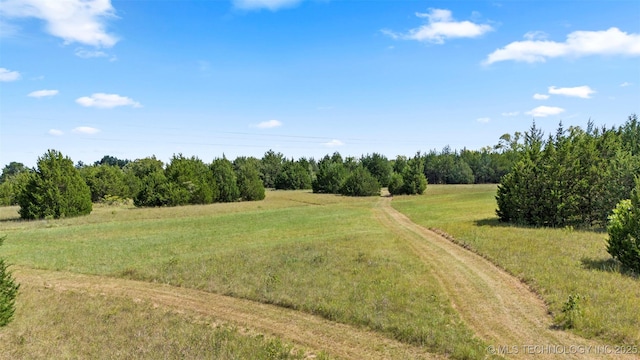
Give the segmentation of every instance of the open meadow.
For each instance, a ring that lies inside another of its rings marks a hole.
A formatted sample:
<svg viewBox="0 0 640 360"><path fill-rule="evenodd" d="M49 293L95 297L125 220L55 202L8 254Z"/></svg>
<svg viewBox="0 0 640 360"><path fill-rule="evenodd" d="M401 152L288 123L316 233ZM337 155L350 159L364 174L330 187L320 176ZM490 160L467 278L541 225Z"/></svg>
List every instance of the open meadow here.
<svg viewBox="0 0 640 360"><path fill-rule="evenodd" d="M7 259L21 284L14 321L0 332L0 358L102 358L109 357L180 358L265 358L430 358L479 359L494 355L486 351L496 337L478 332L453 292L443 264L428 259L438 255L424 246L426 237L409 234L423 231L402 223L400 215L381 210L387 203L424 227L441 229L529 284L542 297L558 326L572 327L575 333L603 344L636 346L640 341L640 284L637 279L620 273L607 259L603 233L565 229L536 229L500 225L495 219L495 186L430 186L423 196L408 196L355 198L298 191L268 191L265 201L178 207L141 209L125 206L96 205L90 216L58 220L18 221L15 207L0 208L0 235L7 236L0 255ZM579 296L575 310L561 311L570 295ZM565 340L564 332L542 322L542 328ZM473 313L474 298L467 298ZM480 266L492 267L469 257Z"/></svg>
<svg viewBox="0 0 640 360"><path fill-rule="evenodd" d="M606 232L568 228L539 228L521 227L498 222L495 213L495 185L458 185L436 186L430 185L425 195L418 197L396 197L392 203L394 207L422 226L441 230L451 235L461 244L484 256L531 286L547 304L558 326L571 327L575 333L588 338L599 338L610 344L638 345L640 341L640 282L638 278L624 273L606 251ZM563 312L563 307L569 304L569 296L578 297L577 307Z"/></svg>

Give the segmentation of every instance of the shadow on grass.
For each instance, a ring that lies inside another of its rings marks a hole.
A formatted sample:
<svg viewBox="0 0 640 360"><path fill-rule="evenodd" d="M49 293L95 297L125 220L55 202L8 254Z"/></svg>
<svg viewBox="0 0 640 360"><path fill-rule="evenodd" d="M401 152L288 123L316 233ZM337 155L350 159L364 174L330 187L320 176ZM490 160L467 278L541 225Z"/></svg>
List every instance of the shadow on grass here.
<svg viewBox="0 0 640 360"><path fill-rule="evenodd" d="M573 226L558 227L544 226L538 226L515 223L508 222L504 222L500 221L496 216L492 218L488 218L476 220L474 222L475 226L481 227L485 226L494 227L509 228L532 229L560 229L568 231L578 231L585 232L602 233L606 233L606 229L601 227Z"/></svg>
<svg viewBox="0 0 640 360"><path fill-rule="evenodd" d="M603 259L602 258L598 259L584 257L581 259L582 267L589 270L600 271L614 273L618 273L638 280L640 275L626 268L621 264L613 258Z"/></svg>

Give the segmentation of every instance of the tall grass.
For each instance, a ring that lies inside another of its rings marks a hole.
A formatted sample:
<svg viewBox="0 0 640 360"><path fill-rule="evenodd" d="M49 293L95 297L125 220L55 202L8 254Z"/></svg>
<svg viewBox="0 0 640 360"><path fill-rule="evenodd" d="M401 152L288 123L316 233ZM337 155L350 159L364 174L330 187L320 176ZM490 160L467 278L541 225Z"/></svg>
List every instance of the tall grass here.
<svg viewBox="0 0 640 360"><path fill-rule="evenodd" d="M485 355L484 346L462 322L436 280L405 243L377 221L372 210L377 198L349 198L332 195L319 195L306 192L269 192L264 202L154 209L135 209L123 207L97 207L89 217L49 221L23 222L8 220L0 222L0 231L8 235L3 251L12 263L22 266L128 278L192 288L275 304L319 315L332 320L373 329L403 342L423 346L435 353L446 354L454 358L479 358ZM10 212L0 217L11 218Z"/></svg>
<svg viewBox="0 0 640 360"><path fill-rule="evenodd" d="M613 344L640 344L640 279L621 272L618 266L610 260L605 243L606 233L589 230L534 228L511 226L499 223L495 215L495 185L477 185L472 186L430 186L425 195L418 197L395 197L392 206L423 226L441 229L531 285L547 303L558 326L569 328L581 335L590 338L598 338Z"/></svg>
<svg viewBox="0 0 640 360"><path fill-rule="evenodd" d="M130 359L136 358L155 359L304 359L309 355L278 339L244 333L232 326L210 323L211 319L201 319L185 314L180 314L130 299L108 297L97 294L86 294L72 291L62 292L44 288L22 287L15 320L0 332L0 359L111 359L115 358ZM318 354L319 359L326 358L325 354Z"/></svg>

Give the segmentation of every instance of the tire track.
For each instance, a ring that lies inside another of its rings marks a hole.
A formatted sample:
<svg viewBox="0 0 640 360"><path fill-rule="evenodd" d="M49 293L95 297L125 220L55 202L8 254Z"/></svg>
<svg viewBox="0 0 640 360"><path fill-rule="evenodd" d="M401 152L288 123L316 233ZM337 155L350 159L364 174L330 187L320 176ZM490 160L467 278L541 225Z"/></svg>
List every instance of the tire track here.
<svg viewBox="0 0 640 360"><path fill-rule="evenodd" d="M138 301L145 301L180 312L186 311L219 322L231 323L256 332L276 336L315 351L322 351L334 357L348 359L434 359L443 357L427 352L423 349L402 343L385 337L377 333L330 321L307 313L252 301L186 288L115 278L22 268L15 268L14 275L18 282L25 286L40 290L44 288L56 291L74 291L89 294L129 298Z"/></svg>
<svg viewBox="0 0 640 360"><path fill-rule="evenodd" d="M605 346L564 331L554 330L552 326L552 320L543 301L524 284L482 257L455 244L438 234L412 222L409 218L391 207L391 197L381 197L376 210L376 216L380 222L406 240L412 249L433 272L450 298L453 306L467 324L478 336L493 347L488 349L488 353L501 352L509 358L524 358L534 356L539 359L564 357L569 358L624 358L620 355L606 354L598 354ZM625 358L638 358L633 355Z"/></svg>

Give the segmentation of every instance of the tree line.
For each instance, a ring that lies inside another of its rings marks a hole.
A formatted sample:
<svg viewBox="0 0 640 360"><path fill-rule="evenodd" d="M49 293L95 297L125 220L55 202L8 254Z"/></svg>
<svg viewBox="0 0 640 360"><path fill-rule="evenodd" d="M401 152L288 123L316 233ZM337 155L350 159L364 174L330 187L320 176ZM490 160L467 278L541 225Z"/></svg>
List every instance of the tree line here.
<svg viewBox="0 0 640 360"><path fill-rule="evenodd" d="M640 175L640 126L636 115L631 115L623 126L608 128L604 127L596 128L591 120L585 129L577 126L566 129L560 124L555 134L546 136L534 123L524 135L524 143L518 160L509 173L502 178L496 196L498 206L497 213L499 220L529 225L558 227L571 226L607 226L608 217L618 202L629 197L635 185L635 178Z"/></svg>

